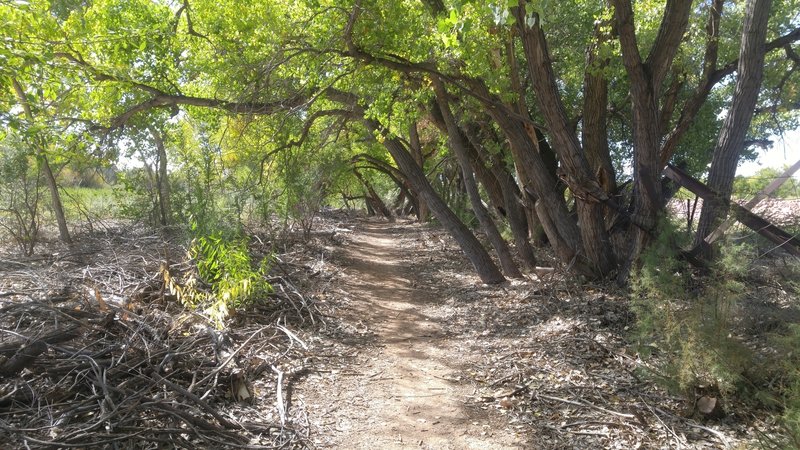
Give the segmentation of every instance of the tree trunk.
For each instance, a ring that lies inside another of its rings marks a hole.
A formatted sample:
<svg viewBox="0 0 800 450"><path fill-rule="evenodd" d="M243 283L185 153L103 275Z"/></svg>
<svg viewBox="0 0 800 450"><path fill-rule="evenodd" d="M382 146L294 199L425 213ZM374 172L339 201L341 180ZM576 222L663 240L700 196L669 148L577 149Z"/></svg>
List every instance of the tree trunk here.
<svg viewBox="0 0 800 450"><path fill-rule="evenodd" d="M354 164L359 161L362 161L368 165L364 167L354 167L354 171L363 168L367 168L379 171L387 176L393 181L417 215L420 208L419 207L419 197L410 186L406 175L395 167L390 165L383 161L366 154L361 154L354 157L352 160ZM405 215L403 212L401 215Z"/></svg>
<svg viewBox="0 0 800 450"><path fill-rule="evenodd" d="M520 0L519 5L516 9L517 23L527 60L529 71L535 91L537 104L545 119L549 135L553 141L563 170L567 176L567 184L575 196L582 243L587 259L599 278L608 275L616 266L607 232L605 226L603 201L608 198L607 194L599 185L592 174L577 137L571 127L562 101L558 89L544 34L538 19L533 26L528 26L524 0Z"/></svg>
<svg viewBox="0 0 800 450"><path fill-rule="evenodd" d="M489 284L497 284L506 280L492 259L472 232L468 229L435 191L422 170L400 140L392 136L376 121L364 116L364 109L358 103L358 99L355 95L328 87L327 94L332 100L349 105L353 110L353 114L363 121L370 135L375 136L380 134L384 146L395 161L398 167L407 177L410 185L417 193L421 200L426 202L432 214L453 237L472 264L483 282Z"/></svg>
<svg viewBox="0 0 800 450"><path fill-rule="evenodd" d="M396 221L390 210L383 201L366 178L357 170L353 168L353 172L356 177L362 184L368 192L366 198L373 208L379 210L381 214L392 222Z"/></svg>
<svg viewBox="0 0 800 450"><path fill-rule="evenodd" d="M409 131L412 154L418 166L424 171L424 166L425 160L420 141L416 122L410 126ZM430 211L425 201L421 199L418 199L416 207L417 216L419 222L424 223L429 220Z"/></svg>
<svg viewBox="0 0 800 450"><path fill-rule="evenodd" d="M582 143L590 169L606 194L611 196L616 190L616 180L608 144L607 118L608 98L608 82L602 71L608 64L608 59L599 59L597 52L598 46L607 40L607 36L600 31L601 27L599 23L595 27L595 34L597 41L592 43L587 50L587 68L584 79L584 89Z"/></svg>
<svg viewBox="0 0 800 450"><path fill-rule="evenodd" d="M763 68L765 56L765 41L772 0L747 0L744 27L741 39L736 86L730 110L723 124L713 156L707 184L725 202L729 201L738 161L753 115L763 77ZM724 216L726 212L720 203L715 201L706 201L702 209L694 244L702 244L705 238ZM705 249L705 256L710 256L710 252Z"/></svg>
<svg viewBox="0 0 800 450"><path fill-rule="evenodd" d="M167 170L167 155L163 139L161 133L151 125L148 129L155 142L157 151L157 167L156 182L160 220L161 226L166 226L170 225L171 219L170 187Z"/></svg>
<svg viewBox="0 0 800 450"><path fill-rule="evenodd" d="M511 278L524 278L515 263L507 244L503 238L482 202L475 179L466 147L461 131L457 125L450 109L447 92L440 79L433 77L433 84L440 111L446 126L450 147L456 155L457 159L462 171L464 186L473 210L480 224L487 236L499 259L504 273Z"/></svg>
<svg viewBox="0 0 800 450"><path fill-rule="evenodd" d="M563 196L556 189L558 182L550 173L539 153L538 142L531 139L522 122L508 113L505 109L497 107L501 100L492 95L482 83L473 83L472 87L480 95L495 101L491 107L486 106L486 113L489 114L503 132L508 141L520 177L521 191L531 190L546 207L536 209L542 225L547 222L553 225L544 227L549 241L559 260L565 264L573 262L582 251L580 234L576 223L570 216ZM585 265L579 264L575 267L588 269L588 273L593 273L592 269ZM540 217L545 214L549 217Z"/></svg>
<svg viewBox="0 0 800 450"><path fill-rule="evenodd" d="M385 136L383 144L401 169L407 175L412 186L419 194L420 198L426 202L431 212L447 231L452 235L473 265L482 281L488 284L496 284L505 280L499 269L477 239L438 195L430 184L422 171L400 141L394 137ZM381 131L379 124L373 121L365 119L369 132Z"/></svg>
<svg viewBox="0 0 800 450"><path fill-rule="evenodd" d="M70 244L72 243L63 208L57 183L46 156L43 151L39 151L39 156L47 185L51 196L52 206L56 219L59 231L60 240L65 243Z"/></svg>
<svg viewBox="0 0 800 450"><path fill-rule="evenodd" d="M480 140L475 133L465 129L464 134L471 145L467 148L471 151L474 166L488 172L484 177L480 177L482 182L488 193L495 189L489 186L496 184L501 200L496 200L498 206L502 205L503 211L513 235L517 253L526 269L533 270L536 266L536 256L530 241L529 224L525 208L522 202L520 191L513 177L508 171L502 159L496 155L488 155L481 150ZM491 179L484 182L484 178ZM475 173L480 173L477 168ZM531 208L534 216L535 211Z"/></svg>
<svg viewBox="0 0 800 450"><path fill-rule="evenodd" d="M633 150L634 203L633 222L638 225L632 229L633 239L629 257L621 273L620 281L625 281L633 263L648 244L656 227L658 215L662 208L662 189L660 181L663 166L660 160L661 123L658 99L662 83L678 49L680 42L687 27L692 0L668 0L656 39L646 60L642 60L637 41L631 0L612 0L622 54L623 64L629 77L633 116Z"/></svg>

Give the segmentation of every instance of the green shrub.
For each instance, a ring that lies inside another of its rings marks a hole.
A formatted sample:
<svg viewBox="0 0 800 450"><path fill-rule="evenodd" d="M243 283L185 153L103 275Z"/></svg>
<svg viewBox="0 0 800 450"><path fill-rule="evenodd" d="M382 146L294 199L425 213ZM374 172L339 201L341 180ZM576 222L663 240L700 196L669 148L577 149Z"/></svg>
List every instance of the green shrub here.
<svg viewBox="0 0 800 450"><path fill-rule="evenodd" d="M171 293L177 297L185 306L195 309L203 309L207 315L218 327L222 328L225 320L237 310L247 307L255 300L262 298L271 292L272 288L265 278L269 268L269 260L265 257L255 268L245 239L238 235L225 236L222 232L217 231L209 234L201 234L193 239L189 251L189 255L195 263L196 271L191 273L181 282L172 281L169 272L165 273L165 280Z"/></svg>
<svg viewBox="0 0 800 450"><path fill-rule="evenodd" d="M800 324L791 324L786 333L776 336L774 341L778 356L774 359L778 361L776 372L783 375L778 378L776 395L771 396L770 400L775 401L782 409L781 423L784 429L784 442L780 445L786 448L800 448Z"/></svg>
<svg viewBox="0 0 800 450"><path fill-rule="evenodd" d="M25 148L13 135L0 141L0 232L7 233L17 245L22 254L30 256L34 253L43 219L43 208L45 201L45 185L40 167L35 158L28 153Z"/></svg>
<svg viewBox="0 0 800 450"><path fill-rule="evenodd" d="M746 265L742 263L742 248L726 245L721 250L722 256L702 277L690 269L688 263L679 260L676 249L679 235L671 224L666 224L664 231L643 256L641 267L632 275L632 306L637 315L636 339L642 356L647 358L655 349L659 354L656 375L668 386L689 395L699 388L713 388L723 394L734 392L742 379L743 371L751 357L748 349L733 337L732 330L738 300L744 295L744 285L738 280L743 276Z"/></svg>

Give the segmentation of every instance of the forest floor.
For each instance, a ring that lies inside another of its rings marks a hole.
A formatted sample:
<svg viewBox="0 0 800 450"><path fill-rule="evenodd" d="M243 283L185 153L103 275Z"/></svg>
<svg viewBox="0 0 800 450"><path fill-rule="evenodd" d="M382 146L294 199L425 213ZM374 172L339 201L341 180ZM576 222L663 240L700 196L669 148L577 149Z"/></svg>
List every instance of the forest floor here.
<svg viewBox="0 0 800 450"><path fill-rule="evenodd" d="M773 414L729 401L722 420L699 416L693 397L672 395L643 374L656 367L640 358L628 339L635 324L626 293L611 285L594 285L557 271L492 286L482 284L452 239L436 225L354 218L344 211L322 216L309 236L250 231L250 252L255 261L269 256L274 263L268 279L275 289L270 295L234 312L224 329L217 329L200 310L187 310L173 291L188 289L197 269L188 257L184 234L111 224L76 234L76 243L71 248L54 241L43 242L36 256L20 257L10 248L0 249L0 448L157 448L164 443L183 448L491 449L634 448L749 448L768 444L778 432ZM781 286L763 287L747 304L759 307L753 332L800 320L796 306L779 303ZM781 271L779 259L769 269Z"/></svg>

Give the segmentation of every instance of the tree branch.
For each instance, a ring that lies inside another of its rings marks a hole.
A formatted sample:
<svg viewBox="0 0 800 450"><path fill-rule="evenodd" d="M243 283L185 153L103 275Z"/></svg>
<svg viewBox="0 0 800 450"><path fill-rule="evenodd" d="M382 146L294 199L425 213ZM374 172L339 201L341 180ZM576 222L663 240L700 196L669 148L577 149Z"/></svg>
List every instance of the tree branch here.
<svg viewBox="0 0 800 450"><path fill-rule="evenodd" d="M660 90L661 84L665 77L680 46L681 41L688 25L692 4L692 0L667 0L664 13L656 39L645 63L650 75L653 88L656 93Z"/></svg>
<svg viewBox="0 0 800 450"><path fill-rule="evenodd" d="M679 143L692 124L700 108L705 102L713 87L725 77L735 72L739 62L738 58L726 64L722 68L716 69L716 63L711 64L711 58L716 59L716 43L707 44L704 66L704 76L690 99L686 102L676 125L666 138L660 152L660 159L662 166L668 162L676 150ZM794 42L800 40L800 26L790 32L767 43L765 47L766 53L780 48L784 48ZM716 25L718 34L719 19L716 19ZM716 34L713 38L709 36L709 40L716 40ZM721 4L722 0L714 0ZM709 44L713 46L708 49ZM710 20L714 20L713 16Z"/></svg>

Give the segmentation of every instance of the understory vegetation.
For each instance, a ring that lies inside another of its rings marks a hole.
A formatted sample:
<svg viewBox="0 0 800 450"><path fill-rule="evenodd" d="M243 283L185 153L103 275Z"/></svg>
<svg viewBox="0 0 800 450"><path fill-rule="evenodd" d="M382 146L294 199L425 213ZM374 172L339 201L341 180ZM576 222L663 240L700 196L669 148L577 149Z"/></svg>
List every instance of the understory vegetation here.
<svg viewBox="0 0 800 450"><path fill-rule="evenodd" d="M687 236L674 224L666 223L663 233L645 253L631 281L631 307L637 316L635 330L631 335L632 344L645 363L641 369L644 375L687 399L689 415L719 419L740 409L754 408L778 415L786 433L783 437L761 436L762 442L767 448L791 448L800 444L800 429L798 425L798 390L797 349L800 343L796 321L800 266L797 261L766 259L754 248L755 238L743 240L731 239L718 246L719 255L713 265L700 269L689 267L678 250Z"/></svg>

